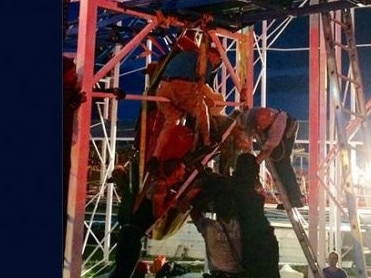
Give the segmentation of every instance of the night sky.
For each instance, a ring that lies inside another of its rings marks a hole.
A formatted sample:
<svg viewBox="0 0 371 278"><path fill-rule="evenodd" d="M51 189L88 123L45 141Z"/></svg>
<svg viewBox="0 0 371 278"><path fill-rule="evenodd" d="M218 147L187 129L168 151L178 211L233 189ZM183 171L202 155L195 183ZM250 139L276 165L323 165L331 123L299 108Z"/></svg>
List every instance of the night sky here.
<svg viewBox="0 0 371 278"><path fill-rule="evenodd" d="M269 50L267 58L267 106L279 108L286 110L301 120L308 120L309 83L309 50L289 51L281 51ZM356 41L358 45L369 44L358 49L359 58L366 98L367 101L371 96L371 76L368 69L371 64L371 33L368 28L371 26L371 18L369 15L371 8L360 10L359 8L356 12ZM272 48L292 49L295 48L309 48L309 17L301 17L293 20L274 44ZM122 85L128 93L142 94L144 87L143 75L140 71L132 74L126 75L121 77ZM119 119L136 119L140 107L140 103L136 101L124 101L120 103L119 114ZM260 91L259 89L254 97L254 105L260 106ZM125 66L127 71L133 70L135 67L129 63Z"/></svg>
<svg viewBox="0 0 371 278"><path fill-rule="evenodd" d="M271 47L281 49L305 49L297 51L284 51L268 50L267 57L267 106L284 109L294 115L297 119L304 120L308 120L309 77L309 32L309 16L294 18ZM371 75L368 70L371 64L371 33L369 29L371 25L371 8L356 9L355 17L356 35L356 41L358 45L363 45L358 50L361 72L363 80L366 100L371 99ZM144 91L144 74L140 71L134 71L138 68L144 67L145 63L144 59L140 59L136 60L129 57L122 65L121 70L120 85L123 90L129 94L134 94L141 95ZM121 100L119 104L119 109L118 116L120 121L135 121L138 116L141 104L140 101ZM254 97L254 106L260 106L260 89L259 87ZM75 7L70 9L69 16L73 18L78 15L78 11ZM260 24L256 24L255 28L258 34L260 34ZM255 72L256 77L260 69L256 65ZM138 53L143 50L137 48ZM131 71L132 73L126 74Z"/></svg>

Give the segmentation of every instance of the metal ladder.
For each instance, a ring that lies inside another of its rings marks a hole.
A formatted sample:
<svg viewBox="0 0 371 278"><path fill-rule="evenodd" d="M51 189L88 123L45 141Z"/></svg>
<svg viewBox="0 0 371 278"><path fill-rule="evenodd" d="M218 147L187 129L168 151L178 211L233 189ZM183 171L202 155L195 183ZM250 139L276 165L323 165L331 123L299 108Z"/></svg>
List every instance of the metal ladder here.
<svg viewBox="0 0 371 278"><path fill-rule="evenodd" d="M297 208L292 207L290 202L288 199L285 188L284 188L278 175L272 162L268 158L264 161L266 162L270 172L273 180L279 192L280 196L282 202L292 225L293 230L294 230L308 263L308 266L311 270L314 278L325 278L321 268L317 261L317 257L312 248L309 240L301 221L302 217L300 213Z"/></svg>
<svg viewBox="0 0 371 278"><path fill-rule="evenodd" d="M367 277L365 260L363 254L362 238L354 195L351 173L349 156L350 146L349 148L345 118L346 112L341 102L339 80L342 79L352 83L355 87L355 91L357 96L357 105L358 110L355 116L361 118L361 127L365 142L369 137L369 128L365 120L367 115L363 89L359 66L358 59L353 30L352 18L349 9L342 11L342 21L340 22L331 18L330 13L322 13L322 24L324 33L327 56L327 64L329 75L329 87L331 94L331 99L336 109L335 113L337 124L337 129L340 151L343 175L343 188L346 194L348 206L349 215L354 243L355 259L358 271L357 277ZM308 263L314 277L318 277L325 278L322 270L317 261L317 259L301 222L300 223L301 215L297 208L293 208L288 199L284 188L276 171L272 162L268 158L266 162L279 192L281 199ZM348 78L337 71L334 47L339 46L348 52L352 71L352 78ZM345 47L340 43L333 41L331 22L338 24L343 28L346 38L347 44Z"/></svg>
<svg viewBox="0 0 371 278"><path fill-rule="evenodd" d="M327 57L327 62L329 86L330 97L335 109L335 114L336 128L339 152L342 170L342 189L345 193L348 209L350 226L353 239L354 258L358 272L356 277L367 277L365 259L363 253L363 244L359 218L357 211L357 207L352 178L352 172L350 160L350 147L346 130L346 115L352 115L360 119L361 126L360 129L362 131L364 143L370 138L370 132L366 120L366 108L362 81L360 72L357 49L356 47L352 17L350 9L341 10L341 20L338 20L328 12L321 14ZM342 99L340 82L349 82L354 88L356 99L356 107L357 111L350 111L345 108ZM342 74L336 62L335 47L339 47L348 53L349 60L349 64L351 68L351 76L349 77ZM332 32L333 27L340 27L343 32L346 39L346 45L334 40L334 36ZM368 153L371 153L368 147Z"/></svg>

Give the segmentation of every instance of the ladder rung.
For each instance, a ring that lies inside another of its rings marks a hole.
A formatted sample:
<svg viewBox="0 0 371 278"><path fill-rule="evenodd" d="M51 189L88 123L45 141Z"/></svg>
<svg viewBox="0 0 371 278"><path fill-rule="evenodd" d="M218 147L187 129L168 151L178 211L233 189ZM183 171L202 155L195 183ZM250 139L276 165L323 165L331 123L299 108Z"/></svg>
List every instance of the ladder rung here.
<svg viewBox="0 0 371 278"><path fill-rule="evenodd" d="M287 204L288 200L285 190L282 185L279 178L274 166L270 160L267 160L268 167L270 168L272 176L277 184L277 187L281 196L286 209L287 215L290 220L292 227L301 246L304 254L308 261L308 265L312 271L313 276L316 278L325 278L320 268L316 259L316 255L314 253L312 249L311 244L305 231L301 221L302 217L300 213L297 208L293 208L290 204Z"/></svg>
<svg viewBox="0 0 371 278"><path fill-rule="evenodd" d="M356 93L359 100L358 105L358 110L365 108L361 98L363 95L363 90L362 81L360 73L356 46L352 18L349 9L341 11L342 18L341 22L336 18L331 17L329 13L322 13L322 26L325 39L328 65L329 78L330 80L334 78L334 73L338 73L338 79L335 81L339 81L340 78L348 81L356 85ZM362 243L362 238L359 223L353 219L357 219L357 210L354 199L354 194L350 190L346 190L346 194L349 213L349 222L352 223L352 232L359 234L359 243L355 239L353 244L355 259L358 272L358 277L362 277L366 278L365 274L366 266ZM350 148L348 142L349 125L345 126L344 122L340 118L341 125L337 128L338 140L337 151L344 152L344 156L341 152L341 163L342 169L348 169L348 157ZM335 46L339 46L348 52L351 66L352 74L350 77L344 76L337 72L341 71L333 61L336 57ZM332 31L339 26L345 34L347 41L347 48L343 47L341 44L334 42ZM335 92L332 96L332 101L337 105L341 90L339 82L330 82L329 90ZM347 187L352 188L353 184L349 176L344 181ZM341 112L346 112L342 101L340 105ZM368 127L364 126L363 128L363 132L368 133ZM331 21L335 23L338 26L332 26ZM355 132L353 129L352 133L354 136ZM344 94L344 100L346 95ZM315 271L317 268L313 268ZM369 134L367 137L370 138Z"/></svg>
<svg viewBox="0 0 371 278"><path fill-rule="evenodd" d="M359 85L357 81L346 76L338 73L338 76L342 79L350 82L354 84L359 86Z"/></svg>
<svg viewBox="0 0 371 278"><path fill-rule="evenodd" d="M350 115L352 115L353 112L351 110L344 108L343 107L342 111L347 114Z"/></svg>
<svg viewBox="0 0 371 278"><path fill-rule="evenodd" d="M350 51L350 50L349 46L344 45L336 41L333 42L334 45L339 47L346 51Z"/></svg>
<svg viewBox="0 0 371 278"><path fill-rule="evenodd" d="M339 25L343 28L346 29L347 27L347 25L340 21L332 17L330 17L330 20Z"/></svg>
<svg viewBox="0 0 371 278"><path fill-rule="evenodd" d="M362 120L363 121L365 121L367 116L359 113L357 113L353 111L352 110L350 114Z"/></svg>

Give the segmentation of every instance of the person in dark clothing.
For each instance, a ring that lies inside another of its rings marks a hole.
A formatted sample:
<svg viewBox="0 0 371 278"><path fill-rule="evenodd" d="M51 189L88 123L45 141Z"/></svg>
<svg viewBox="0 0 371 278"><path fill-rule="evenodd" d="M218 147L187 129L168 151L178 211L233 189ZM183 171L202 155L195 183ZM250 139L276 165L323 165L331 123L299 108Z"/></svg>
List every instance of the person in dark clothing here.
<svg viewBox="0 0 371 278"><path fill-rule="evenodd" d="M212 219L206 216L199 210L195 208L191 211L190 215L197 229L202 235L204 239L210 275L204 275L204 277L233 278L246 278L245 274L241 266L241 235L239 223L235 217L235 208L233 207L232 194L216 194L213 198L212 206L213 211L216 215L216 219ZM228 180L220 176L218 179L226 189L226 193L228 193Z"/></svg>
<svg viewBox="0 0 371 278"><path fill-rule="evenodd" d="M281 181L290 202L293 207L303 207L302 196L299 185L296 179L296 175L291 163L291 156L299 126L296 119L294 118L288 113L284 111L271 108L261 107L255 107L244 111L240 114L238 120L240 125L250 137L257 139L255 140L260 146L260 151L256 158L258 164L269 157Z"/></svg>
<svg viewBox="0 0 371 278"><path fill-rule="evenodd" d="M73 59L63 56L63 250L65 246L65 243L67 220L68 194L69 190L69 179L71 163L71 148L73 144L74 125L75 113L82 103L86 101L85 93L80 91L78 84L78 78L75 65Z"/></svg>
<svg viewBox="0 0 371 278"><path fill-rule="evenodd" d="M133 207L133 213L131 217L127 217L120 223L121 227L119 234L115 255L115 267L108 278L128 278L132 277L134 271L137 263L141 255L142 241L148 230L164 213L168 207L176 206L171 192L183 181L185 174L185 165L181 160L175 159L169 159L161 163L161 174L157 177L146 187L140 192ZM112 177L117 181L118 177Z"/></svg>
<svg viewBox="0 0 371 278"><path fill-rule="evenodd" d="M264 213L264 204L265 200L263 195L257 191L257 185L259 182L259 165L256 161L256 157L250 153L243 153L238 156L235 170L233 174L232 181L233 194L235 202L235 206L240 209L237 212L237 217L241 230L242 252L242 265L248 278L275 278L280 277L279 270L279 249L278 242L274 233L274 229L270 224Z"/></svg>
<svg viewBox="0 0 371 278"><path fill-rule="evenodd" d="M136 160L131 162L125 166L121 165L117 165L113 170L111 174L111 179L116 185L118 189L118 193L121 198L121 200L118 211L118 221L120 225L123 225L130 222L133 214L133 210L136 198L139 191L139 180L138 182L139 174L139 164Z"/></svg>
<svg viewBox="0 0 371 278"><path fill-rule="evenodd" d="M329 253L328 260L328 266L324 267L323 270L324 276L327 278L348 278L348 275L346 271L340 267L338 265L339 255L334 251L333 251Z"/></svg>

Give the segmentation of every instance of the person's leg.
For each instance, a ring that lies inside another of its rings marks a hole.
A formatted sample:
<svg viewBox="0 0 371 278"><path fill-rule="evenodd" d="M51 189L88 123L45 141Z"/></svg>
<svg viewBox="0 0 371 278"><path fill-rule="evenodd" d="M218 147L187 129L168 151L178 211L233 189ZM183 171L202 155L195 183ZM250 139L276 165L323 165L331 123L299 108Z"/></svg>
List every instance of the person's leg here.
<svg viewBox="0 0 371 278"><path fill-rule="evenodd" d="M176 126L176 122L180 118L178 117L179 113L175 114L174 112L172 115L166 115L165 118L166 118L163 126L160 132L158 137L156 146L152 155L158 159L160 159L162 154L164 150L168 145L168 143L170 139L170 135Z"/></svg>
<svg viewBox="0 0 371 278"><path fill-rule="evenodd" d="M292 204L292 205L300 203L302 195L298 184L296 179L296 175L292 166L290 162L286 159L279 162L274 163L277 174L278 174L282 184L285 189L287 196Z"/></svg>
<svg viewBox="0 0 371 278"><path fill-rule="evenodd" d="M251 278L255 278L256 273L255 268L255 262L254 257L256 252L256 248L259 248L257 244L252 240L242 241L242 266L244 269L247 277Z"/></svg>
<svg viewBox="0 0 371 278"><path fill-rule="evenodd" d="M116 265L114 271L110 274L109 278L130 278L135 269L137 263L141 255L142 239L146 231L155 221L152 214L152 204L151 200L144 199L135 213L132 220L131 224L123 225L121 228L117 244L115 256L115 261Z"/></svg>
<svg viewBox="0 0 371 278"><path fill-rule="evenodd" d="M199 132L203 145L211 145L210 132L210 123L208 111L208 108L204 100L204 97L201 92L196 83L186 82L173 82L177 89L173 91L173 97L175 106L184 111L188 113L195 118L196 122L196 132ZM195 142L195 146L198 144Z"/></svg>
<svg viewBox="0 0 371 278"><path fill-rule="evenodd" d="M116 266L114 271L110 274L109 278L129 278L132 274L135 269L136 264L140 257L141 253L141 248L142 246L141 241L143 234L139 228L134 226L126 225L121 228L116 248L115 258Z"/></svg>
<svg viewBox="0 0 371 278"><path fill-rule="evenodd" d="M257 271L260 276L259 277L280 278L279 267L279 247L277 239L274 234L273 230L268 232L261 237L261 254L265 259L259 261L257 267Z"/></svg>
<svg viewBox="0 0 371 278"><path fill-rule="evenodd" d="M177 108L172 101L173 96L174 98L174 93L171 88L170 83L161 83L162 85L161 89L159 90L157 95L160 96L165 97L171 100L171 102L160 102L157 104L159 111L163 114L165 121L163 126L158 136L157 143L152 156L157 157L155 158L160 158L161 154L166 146L169 139L169 134L171 134L172 129L176 126L177 122L182 116L184 112Z"/></svg>
<svg viewBox="0 0 371 278"><path fill-rule="evenodd" d="M157 103L158 109L160 113L164 116L164 123L159 133L157 138L156 143L154 150L147 163L146 170L156 175L158 174L159 162L164 151L168 144L171 135L177 124L177 121L182 117L184 112L180 110L174 105L173 101L169 102L161 102ZM173 94L172 88L169 82L162 82L157 94L159 96L165 97L172 100Z"/></svg>
<svg viewBox="0 0 371 278"><path fill-rule="evenodd" d="M196 120L196 128L200 134L202 141L203 145L206 146L211 145L210 130L210 122L208 110L206 105L203 99L198 96L194 107L192 112L191 110L191 114L195 116Z"/></svg>
<svg viewBox="0 0 371 278"><path fill-rule="evenodd" d="M265 231L256 235L243 245L243 255L244 253L243 262L243 266L246 271L247 277L252 278L280 278L279 269L279 265L278 242L272 231Z"/></svg>
<svg viewBox="0 0 371 278"><path fill-rule="evenodd" d="M293 207L303 207L302 200L301 201L302 196L299 185L296 178L296 174L291 163L291 155L293 147L294 142L294 138L289 139L284 139L282 143L275 149L271 156L272 161L275 167L277 173L286 192L288 198L291 203Z"/></svg>

